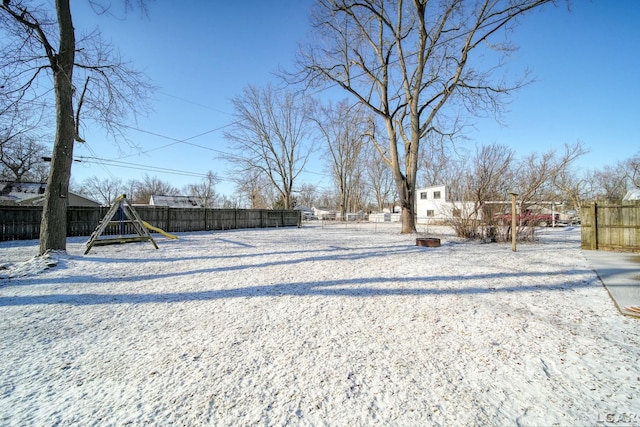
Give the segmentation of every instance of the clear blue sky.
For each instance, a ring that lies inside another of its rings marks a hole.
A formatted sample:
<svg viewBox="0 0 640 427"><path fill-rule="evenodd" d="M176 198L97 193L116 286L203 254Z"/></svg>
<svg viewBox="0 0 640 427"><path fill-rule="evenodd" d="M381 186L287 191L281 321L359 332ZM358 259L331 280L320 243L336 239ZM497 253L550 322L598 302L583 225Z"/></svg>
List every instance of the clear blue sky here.
<svg viewBox="0 0 640 427"><path fill-rule="evenodd" d="M142 131L130 130L129 136L141 149L142 153L123 144L118 148L96 128L86 130L87 145L76 144L75 157L88 156L203 175L212 170L224 180L216 190L230 195L233 191L228 165L219 158L220 152L228 152L223 130L232 120L231 98L238 95L247 84L262 85L276 81L273 72L280 67L290 67L298 43L307 37L310 0L160 1L149 3L149 18L141 18L136 10L125 15L118 1L113 2L113 12L119 17L96 16L83 1L73 2L76 31L99 27L105 39L109 40L159 87L152 100L154 112L131 125ZM513 147L521 156L580 141L591 150L580 162L581 168L595 168L616 163L640 152L640 91L637 80L640 63L640 0L572 0L570 13L563 1L527 16L513 34L513 40L520 48L509 66L516 71L530 67L537 81L516 93L503 120L506 126L501 127L492 120L478 120L467 144L504 144ZM72 178L77 184L89 176L129 178L138 178L146 173L179 187L200 181L200 177L86 163L74 163ZM320 163L309 164L304 181L324 187L331 186ZM193 145L173 141L182 139Z"/></svg>

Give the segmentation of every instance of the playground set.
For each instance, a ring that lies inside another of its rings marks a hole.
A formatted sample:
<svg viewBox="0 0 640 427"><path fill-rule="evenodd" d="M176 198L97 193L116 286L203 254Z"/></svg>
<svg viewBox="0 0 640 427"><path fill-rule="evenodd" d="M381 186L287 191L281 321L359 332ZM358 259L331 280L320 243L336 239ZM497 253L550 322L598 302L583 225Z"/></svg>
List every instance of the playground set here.
<svg viewBox="0 0 640 427"><path fill-rule="evenodd" d="M97 246L115 244L150 241L156 250L158 247L150 232L151 231L157 232L170 239L177 239L178 237L148 223L143 220L132 205L128 201L124 193L115 199L107 213L99 223L86 244L87 248L83 254L87 255L93 246ZM109 225L118 227L120 234L116 236L111 235L103 236ZM132 228L135 233L128 233ZM127 227L130 223L131 227Z"/></svg>

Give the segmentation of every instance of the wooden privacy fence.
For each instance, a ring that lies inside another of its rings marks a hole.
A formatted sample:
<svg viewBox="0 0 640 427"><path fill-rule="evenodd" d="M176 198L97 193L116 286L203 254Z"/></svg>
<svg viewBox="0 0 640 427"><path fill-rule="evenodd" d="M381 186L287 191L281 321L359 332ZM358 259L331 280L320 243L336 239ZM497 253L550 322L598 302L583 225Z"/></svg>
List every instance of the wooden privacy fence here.
<svg viewBox="0 0 640 427"><path fill-rule="evenodd" d="M154 226L169 232L181 232L256 228L301 226L301 211L297 210L235 209L175 208L152 206L134 206L142 219ZM0 241L39 239L42 207L0 206ZM67 236L90 236L98 224L107 212L110 207L69 207L67 213ZM104 234L111 235L121 235L134 233L131 225L122 223L109 226Z"/></svg>
<svg viewBox="0 0 640 427"><path fill-rule="evenodd" d="M590 207L581 209L581 248L588 250L602 250L636 252L640 252L640 201L629 201L609 202L594 202Z"/></svg>

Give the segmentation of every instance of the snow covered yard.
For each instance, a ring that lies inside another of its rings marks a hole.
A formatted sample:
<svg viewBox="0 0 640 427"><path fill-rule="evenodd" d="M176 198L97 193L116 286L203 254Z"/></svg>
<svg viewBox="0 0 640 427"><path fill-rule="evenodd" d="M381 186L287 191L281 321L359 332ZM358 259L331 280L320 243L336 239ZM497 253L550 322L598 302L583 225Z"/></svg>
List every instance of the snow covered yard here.
<svg viewBox="0 0 640 427"><path fill-rule="evenodd" d="M287 228L180 234L175 242L158 237L159 251L147 243L95 247L83 257L85 239L69 239L68 256L51 255L49 269L42 258L28 260L37 252L37 241L0 243L0 336L0 424L5 425L379 425L640 425L640 330L638 320L620 315L579 248L579 229L545 229L536 243L520 244L514 253L509 245L462 242L445 233L441 248L415 247L415 236L400 235L398 225L372 224L326 226L305 224L301 229Z"/></svg>

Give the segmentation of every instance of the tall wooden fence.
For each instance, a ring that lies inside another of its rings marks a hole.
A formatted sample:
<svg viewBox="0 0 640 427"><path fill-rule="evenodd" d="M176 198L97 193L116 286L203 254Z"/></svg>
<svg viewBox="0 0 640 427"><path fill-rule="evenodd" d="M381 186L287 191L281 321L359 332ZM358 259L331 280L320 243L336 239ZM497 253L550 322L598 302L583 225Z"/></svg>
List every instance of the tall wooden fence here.
<svg viewBox="0 0 640 427"><path fill-rule="evenodd" d="M594 202L590 207L581 209L581 243L582 249L591 250L602 250L636 252L640 252L640 201L609 202Z"/></svg>
<svg viewBox="0 0 640 427"><path fill-rule="evenodd" d="M175 208L152 206L135 206L136 210L142 219L154 226L169 232L181 232L234 229L276 227L300 226L301 220L301 211L297 210L235 209ZM0 241L39 239L42 207L32 207L0 206ZM90 236L109 209L108 207L69 207L67 213L67 236ZM133 229L124 224L113 224L106 230L105 234L113 235L134 233Z"/></svg>

